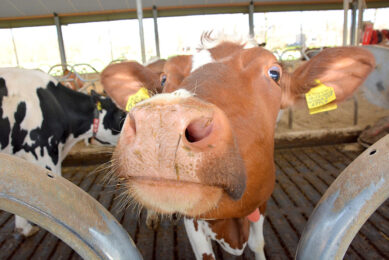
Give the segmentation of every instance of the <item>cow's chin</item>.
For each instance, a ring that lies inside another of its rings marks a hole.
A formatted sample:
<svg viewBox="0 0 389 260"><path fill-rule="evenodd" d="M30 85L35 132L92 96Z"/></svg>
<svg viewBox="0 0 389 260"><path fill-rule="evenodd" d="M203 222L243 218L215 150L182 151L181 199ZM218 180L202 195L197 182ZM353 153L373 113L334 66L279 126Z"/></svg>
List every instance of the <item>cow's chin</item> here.
<svg viewBox="0 0 389 260"><path fill-rule="evenodd" d="M147 208L155 211L161 214L169 214L178 213L190 217L195 217L215 208L222 197L223 191L221 188L197 183L177 181L173 180L165 180L140 177L131 177L128 182L129 188L134 199Z"/></svg>

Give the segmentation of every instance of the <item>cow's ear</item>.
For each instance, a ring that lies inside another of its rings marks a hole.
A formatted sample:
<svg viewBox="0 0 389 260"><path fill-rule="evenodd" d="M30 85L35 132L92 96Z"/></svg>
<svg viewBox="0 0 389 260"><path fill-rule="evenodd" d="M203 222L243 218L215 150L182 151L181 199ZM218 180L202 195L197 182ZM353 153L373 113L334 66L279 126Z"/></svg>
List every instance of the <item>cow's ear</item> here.
<svg viewBox="0 0 389 260"><path fill-rule="evenodd" d="M135 94L143 87L147 89L150 95L160 92L160 88L159 75L153 71L136 62L122 62L124 63L111 64L102 71L101 76L101 82L105 91L121 109L125 110L126 105L129 97Z"/></svg>
<svg viewBox="0 0 389 260"><path fill-rule="evenodd" d="M358 47L339 47L333 48L325 49L320 53L309 61L303 64L299 67L291 74L284 73L281 80L282 94L281 108L289 107L305 99L305 94L313 88L321 84L332 88L335 94L336 98L332 103L339 103L352 96L353 92L363 83L369 74L375 68L375 63L374 56L368 50Z"/></svg>

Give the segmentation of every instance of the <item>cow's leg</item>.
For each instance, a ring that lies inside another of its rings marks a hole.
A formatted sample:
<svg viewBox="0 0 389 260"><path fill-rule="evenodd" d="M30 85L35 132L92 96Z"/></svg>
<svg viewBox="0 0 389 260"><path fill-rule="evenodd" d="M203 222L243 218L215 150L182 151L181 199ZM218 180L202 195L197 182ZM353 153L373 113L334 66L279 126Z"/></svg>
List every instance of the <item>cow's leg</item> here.
<svg viewBox="0 0 389 260"><path fill-rule="evenodd" d="M250 233L248 243L249 247L255 254L255 259L258 260L265 260L266 258L264 252L264 247L265 241L264 243L263 229L264 217L262 214L257 222L250 222Z"/></svg>
<svg viewBox="0 0 389 260"><path fill-rule="evenodd" d="M189 218L184 218L184 222L187 234L193 250L197 260L208 259L216 259L212 249L212 245L210 237L206 234L203 228L203 224L204 224L202 220L196 220Z"/></svg>
<svg viewBox="0 0 389 260"><path fill-rule="evenodd" d="M26 237L32 236L33 235L39 231L39 227L25 219L19 216L15 215L15 231L25 236ZM54 165L51 163L45 163L42 159L38 165L44 168L49 169L54 173L58 175L61 175L61 166L59 165Z"/></svg>
<svg viewBox="0 0 389 260"><path fill-rule="evenodd" d="M19 216L15 215L15 230L26 237L32 236L33 235L39 231L39 227L30 223L30 222L23 218Z"/></svg>

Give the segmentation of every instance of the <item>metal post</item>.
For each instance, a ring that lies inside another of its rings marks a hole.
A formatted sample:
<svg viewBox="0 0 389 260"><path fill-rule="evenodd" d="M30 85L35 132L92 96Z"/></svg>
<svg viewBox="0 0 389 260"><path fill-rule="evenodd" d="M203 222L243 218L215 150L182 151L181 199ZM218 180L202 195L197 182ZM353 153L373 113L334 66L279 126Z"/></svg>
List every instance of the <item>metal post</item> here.
<svg viewBox="0 0 389 260"><path fill-rule="evenodd" d="M158 14L157 7L155 6L153 6L153 13L154 27L155 37L156 53L158 58L160 58L160 49L159 42L158 25L157 20Z"/></svg>
<svg viewBox="0 0 389 260"><path fill-rule="evenodd" d="M254 38L254 20L253 16L254 12L254 4L252 0L249 5L249 34L251 38Z"/></svg>
<svg viewBox="0 0 389 260"><path fill-rule="evenodd" d="M365 6L365 1L363 0L358 0L358 21L357 25L356 40L356 45L357 45L361 42L362 26L363 18L363 14Z"/></svg>
<svg viewBox="0 0 389 260"><path fill-rule="evenodd" d="M139 25L139 31L141 46L142 62L144 63L146 62L145 45L144 37L143 22L143 13L142 4L142 0L138 0L136 1L137 9L137 14Z"/></svg>
<svg viewBox="0 0 389 260"><path fill-rule="evenodd" d="M64 45L63 38L60 21L58 16L55 12L54 15L54 20L57 31L58 41L59 48L60 54L61 63L63 70L64 72L66 68L66 58Z"/></svg>
<svg viewBox="0 0 389 260"><path fill-rule="evenodd" d="M16 46L14 36L12 29L11 27L10 31L12 40L13 46L14 51L17 65L17 67L20 67L19 59Z"/></svg>
<svg viewBox="0 0 389 260"><path fill-rule="evenodd" d="M357 45L356 44L356 33L357 19L356 15L357 7L357 2L354 0L352 3L352 16L351 27L350 44L353 46Z"/></svg>
<svg viewBox="0 0 389 260"><path fill-rule="evenodd" d="M343 46L346 46L348 43L347 39L348 35L348 16L349 4L349 0L343 0L344 16L343 34Z"/></svg>

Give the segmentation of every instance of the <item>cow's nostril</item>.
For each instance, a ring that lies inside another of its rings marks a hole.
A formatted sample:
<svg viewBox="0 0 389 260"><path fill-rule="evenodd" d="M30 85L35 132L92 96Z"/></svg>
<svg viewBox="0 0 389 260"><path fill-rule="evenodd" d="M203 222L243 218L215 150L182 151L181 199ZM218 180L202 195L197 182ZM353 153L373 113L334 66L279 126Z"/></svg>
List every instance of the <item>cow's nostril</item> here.
<svg viewBox="0 0 389 260"><path fill-rule="evenodd" d="M191 122L187 127L185 131L185 136L187 140L191 143L197 142L202 140L208 136L212 131L213 125L212 119L206 118L202 118L200 119L196 119Z"/></svg>

